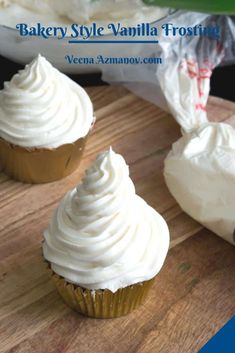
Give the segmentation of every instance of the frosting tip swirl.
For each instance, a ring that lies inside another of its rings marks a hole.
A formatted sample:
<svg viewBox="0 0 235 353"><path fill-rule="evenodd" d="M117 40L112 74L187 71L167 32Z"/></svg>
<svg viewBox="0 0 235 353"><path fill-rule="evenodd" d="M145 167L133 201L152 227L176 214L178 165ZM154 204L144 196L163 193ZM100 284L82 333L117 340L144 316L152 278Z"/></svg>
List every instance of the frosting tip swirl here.
<svg viewBox="0 0 235 353"><path fill-rule="evenodd" d="M153 278L160 270L166 256L169 244L169 232L165 220L140 197L136 195L134 185L129 176L129 169L123 157L115 152L111 148L98 155L94 163L86 172L84 177L78 186L66 194L54 215L49 227L44 234L45 240L43 246L44 256L51 264L53 270L71 282L90 289L109 289L114 292L119 288Z"/></svg>
<svg viewBox="0 0 235 353"><path fill-rule="evenodd" d="M0 137L13 144L25 147L38 147L55 148L68 143L72 143L88 134L94 120L92 103L85 90L65 75L61 73L48 62L44 57L39 54L31 63L12 77L11 81L4 83L4 88L0 92Z"/></svg>

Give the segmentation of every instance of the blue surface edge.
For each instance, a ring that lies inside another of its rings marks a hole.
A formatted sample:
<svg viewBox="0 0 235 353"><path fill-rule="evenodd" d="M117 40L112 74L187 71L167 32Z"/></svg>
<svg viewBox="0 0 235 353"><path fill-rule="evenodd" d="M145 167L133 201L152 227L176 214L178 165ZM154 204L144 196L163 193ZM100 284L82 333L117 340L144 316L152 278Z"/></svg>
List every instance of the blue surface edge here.
<svg viewBox="0 0 235 353"><path fill-rule="evenodd" d="M235 353L235 314L204 346L197 352L199 353Z"/></svg>

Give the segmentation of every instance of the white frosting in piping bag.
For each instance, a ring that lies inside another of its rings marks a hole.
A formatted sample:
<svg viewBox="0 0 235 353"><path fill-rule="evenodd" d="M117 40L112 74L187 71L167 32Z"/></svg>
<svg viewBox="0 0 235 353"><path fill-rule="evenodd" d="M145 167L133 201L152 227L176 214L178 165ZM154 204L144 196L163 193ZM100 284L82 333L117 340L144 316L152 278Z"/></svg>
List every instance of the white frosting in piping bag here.
<svg viewBox="0 0 235 353"><path fill-rule="evenodd" d="M87 135L92 124L93 120L93 108L90 99L85 90L65 75L61 73L50 64L46 59L40 55L12 78L10 82L4 82L4 88L0 93L0 137L13 144L25 147L40 147L55 148L67 143L73 143L78 139Z"/></svg>
<svg viewBox="0 0 235 353"><path fill-rule="evenodd" d="M160 82L169 106L174 116L182 127L183 136L173 144L172 149L166 159L164 174L168 188L183 210L206 227L234 245L235 240L235 131L233 127L224 123L209 122L206 113L206 104L209 94L211 70L212 64L207 61L200 68L195 60L191 58L183 61L179 67L174 70L170 67L162 74ZM216 50L216 60L221 60Z"/></svg>
<svg viewBox="0 0 235 353"><path fill-rule="evenodd" d="M43 252L45 257L51 264L52 269L68 281L89 289L108 289L114 292L118 289L139 282L151 279L160 271L166 256L169 245L169 232L166 223L162 217L141 198L135 194L135 188L129 176L129 169L122 156L114 153L111 149L99 155L94 163L87 171L81 183L74 189L66 194L55 213L49 227L44 234Z"/></svg>

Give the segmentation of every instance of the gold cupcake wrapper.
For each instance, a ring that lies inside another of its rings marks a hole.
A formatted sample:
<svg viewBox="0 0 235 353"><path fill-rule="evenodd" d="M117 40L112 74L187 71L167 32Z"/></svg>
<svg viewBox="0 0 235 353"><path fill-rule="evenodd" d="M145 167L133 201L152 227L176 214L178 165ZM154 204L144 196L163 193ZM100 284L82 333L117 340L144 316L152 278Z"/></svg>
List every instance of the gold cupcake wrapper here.
<svg viewBox="0 0 235 353"><path fill-rule="evenodd" d="M96 318L115 318L129 314L131 312L141 305L145 300L150 289L153 283L154 279L135 284L118 290L114 293L109 290L93 290L85 289L67 282L64 278L56 274L50 269L53 281L59 293L67 305L73 309L86 316Z"/></svg>
<svg viewBox="0 0 235 353"><path fill-rule="evenodd" d="M72 173L77 168L79 164L84 150L86 138L79 138L76 142L69 144L65 144L57 148L52 149L42 148L25 148L11 144L0 138L0 168L5 174L14 179L22 182L34 184L41 183L47 183L61 179Z"/></svg>

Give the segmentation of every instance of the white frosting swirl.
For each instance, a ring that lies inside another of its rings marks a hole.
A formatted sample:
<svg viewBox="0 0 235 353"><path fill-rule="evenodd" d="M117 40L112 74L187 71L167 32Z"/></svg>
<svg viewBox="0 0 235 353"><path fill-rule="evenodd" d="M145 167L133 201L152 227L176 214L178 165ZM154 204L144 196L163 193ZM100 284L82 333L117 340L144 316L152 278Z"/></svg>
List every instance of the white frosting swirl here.
<svg viewBox="0 0 235 353"><path fill-rule="evenodd" d="M67 143L73 143L78 139L87 135L92 124L93 120L93 108L89 97L84 89L53 67L46 59L40 55L12 78L10 82L4 82L4 88L0 93L0 137L13 144L25 147L40 147L55 148Z"/></svg>
<svg viewBox="0 0 235 353"><path fill-rule="evenodd" d="M43 251L45 259L49 261L54 272L62 276L68 281L89 289L108 289L114 292L118 289L139 282L151 279L160 271L166 256L169 245L169 233L167 225L163 218L141 198L135 194L135 189L133 183L129 177L129 169L121 155L114 153L111 149L99 155L94 164L87 171L81 183L74 189L66 194L55 213L49 227L44 233Z"/></svg>

